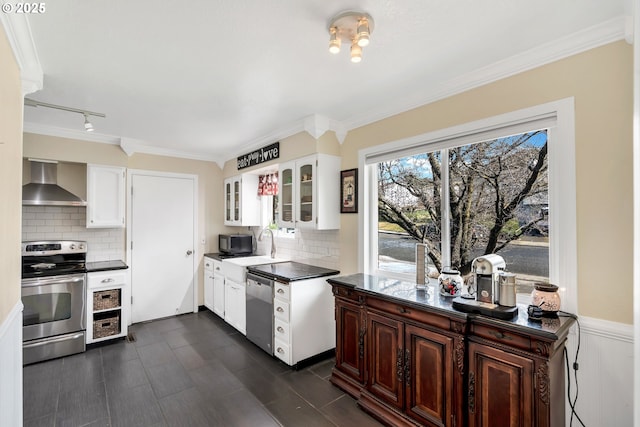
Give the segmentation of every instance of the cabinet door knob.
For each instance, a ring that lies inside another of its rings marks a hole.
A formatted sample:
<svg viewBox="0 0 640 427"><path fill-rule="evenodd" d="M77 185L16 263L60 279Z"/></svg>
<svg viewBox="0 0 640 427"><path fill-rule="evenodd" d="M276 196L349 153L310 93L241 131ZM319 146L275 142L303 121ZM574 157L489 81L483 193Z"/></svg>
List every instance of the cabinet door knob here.
<svg viewBox="0 0 640 427"><path fill-rule="evenodd" d="M112 278L106 278L102 280L101 279L101 283L110 283L116 281Z"/></svg>
<svg viewBox="0 0 640 427"><path fill-rule="evenodd" d="M284 329L280 326L278 326L277 331L283 333L284 331Z"/></svg>
<svg viewBox="0 0 640 427"><path fill-rule="evenodd" d="M278 289L277 292L280 294L284 294L284 291L282 289Z"/></svg>
<svg viewBox="0 0 640 427"><path fill-rule="evenodd" d="M284 352L284 350L280 347L278 347L277 352L281 354L285 353Z"/></svg>
<svg viewBox="0 0 640 427"><path fill-rule="evenodd" d="M282 313L283 311L284 313L284 309L281 307L277 307L276 311L277 309L277 311Z"/></svg>

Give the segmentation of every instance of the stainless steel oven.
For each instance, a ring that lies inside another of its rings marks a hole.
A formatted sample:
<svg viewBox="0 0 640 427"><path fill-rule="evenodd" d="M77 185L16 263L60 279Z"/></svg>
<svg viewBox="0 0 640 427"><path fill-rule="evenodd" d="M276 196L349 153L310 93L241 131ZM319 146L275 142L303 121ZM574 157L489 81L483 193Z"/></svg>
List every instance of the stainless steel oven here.
<svg viewBox="0 0 640 427"><path fill-rule="evenodd" d="M86 277L85 272L86 242L68 241L48 242L24 242L22 248L22 278L23 326L23 363L27 364L85 351L85 314Z"/></svg>

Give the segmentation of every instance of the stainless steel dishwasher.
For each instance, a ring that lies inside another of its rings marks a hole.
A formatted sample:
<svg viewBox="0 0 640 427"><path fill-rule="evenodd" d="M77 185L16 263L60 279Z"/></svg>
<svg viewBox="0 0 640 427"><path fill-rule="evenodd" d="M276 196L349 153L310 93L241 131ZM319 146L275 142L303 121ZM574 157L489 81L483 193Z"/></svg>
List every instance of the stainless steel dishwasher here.
<svg viewBox="0 0 640 427"><path fill-rule="evenodd" d="M273 303L273 298L274 280L260 276L251 273L247 273L246 298L246 337L269 354L273 355L274 326Z"/></svg>

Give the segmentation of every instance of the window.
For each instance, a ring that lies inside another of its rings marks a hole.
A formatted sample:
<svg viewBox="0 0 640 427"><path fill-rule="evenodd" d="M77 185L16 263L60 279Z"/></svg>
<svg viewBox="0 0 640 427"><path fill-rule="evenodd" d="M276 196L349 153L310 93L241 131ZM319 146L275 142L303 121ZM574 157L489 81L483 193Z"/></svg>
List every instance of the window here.
<svg viewBox="0 0 640 427"><path fill-rule="evenodd" d="M359 248L361 271L415 281L415 243L424 240L433 253L429 260L435 269L451 266L468 270L473 259L485 251L502 254L507 264L507 269L516 273L520 282L537 281L543 278L560 286L564 309L576 312L577 267L575 215L575 163L573 98L562 100L434 132L361 150L359 154L363 186L363 212L360 225L361 243ZM525 240L534 255L517 256L521 250L515 243ZM540 264L531 271L533 258Z"/></svg>
<svg viewBox="0 0 640 427"><path fill-rule="evenodd" d="M548 203L547 130L537 130L516 135L413 155L377 163L378 214L377 270L416 276L415 243L424 242L429 249L428 262L435 275L445 267L452 267L466 274L470 272L473 259L484 254L497 253L503 256L508 263L508 270L516 274L525 291L530 293L534 281L548 281Z"/></svg>

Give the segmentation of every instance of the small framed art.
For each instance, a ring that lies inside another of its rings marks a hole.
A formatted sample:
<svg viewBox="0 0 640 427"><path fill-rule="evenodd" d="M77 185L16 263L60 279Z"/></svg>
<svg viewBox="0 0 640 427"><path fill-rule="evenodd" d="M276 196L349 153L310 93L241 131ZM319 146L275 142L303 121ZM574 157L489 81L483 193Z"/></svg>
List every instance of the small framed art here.
<svg viewBox="0 0 640 427"><path fill-rule="evenodd" d="M358 179L357 168L355 169L345 170L340 172L340 198L341 200L340 213L358 213Z"/></svg>

